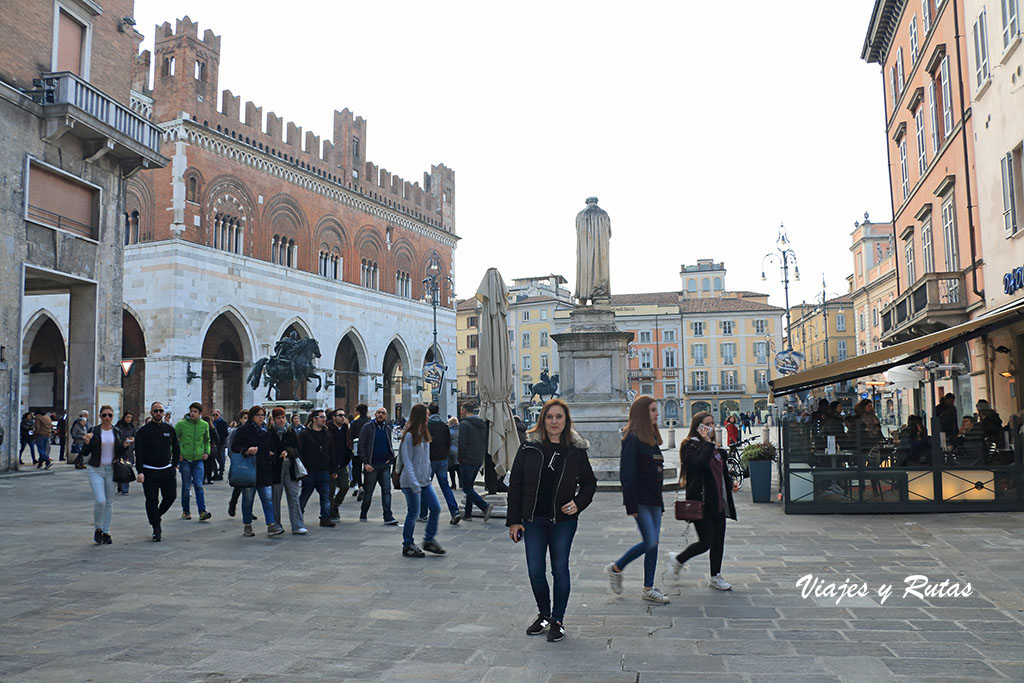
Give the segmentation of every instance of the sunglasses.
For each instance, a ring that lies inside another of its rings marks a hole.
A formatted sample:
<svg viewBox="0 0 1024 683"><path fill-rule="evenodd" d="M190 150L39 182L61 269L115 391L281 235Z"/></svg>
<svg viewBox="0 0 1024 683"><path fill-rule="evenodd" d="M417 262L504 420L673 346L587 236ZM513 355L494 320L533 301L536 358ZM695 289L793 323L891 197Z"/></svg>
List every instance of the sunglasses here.
<svg viewBox="0 0 1024 683"><path fill-rule="evenodd" d="M164 413L164 410L162 409L151 409L151 413Z"/></svg>
<svg viewBox="0 0 1024 683"><path fill-rule="evenodd" d="M112 419L113 415L112 413L103 413L99 416L102 418L108 417Z"/></svg>

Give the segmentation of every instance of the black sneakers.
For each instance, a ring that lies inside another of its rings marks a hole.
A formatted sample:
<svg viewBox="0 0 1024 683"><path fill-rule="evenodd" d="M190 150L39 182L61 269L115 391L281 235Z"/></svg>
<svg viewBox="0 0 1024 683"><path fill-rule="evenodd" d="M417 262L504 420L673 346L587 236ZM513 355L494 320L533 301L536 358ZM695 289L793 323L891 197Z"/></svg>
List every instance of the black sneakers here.
<svg viewBox="0 0 1024 683"><path fill-rule="evenodd" d="M538 615L534 622L526 629L526 634L530 636L540 635L550 626L550 618L546 616Z"/></svg>
<svg viewBox="0 0 1024 683"><path fill-rule="evenodd" d="M446 554L446 552L439 544L432 540L423 543L422 550L438 555Z"/></svg>
<svg viewBox="0 0 1024 683"><path fill-rule="evenodd" d="M110 535L106 533L102 533L102 543L105 544L112 544L112 539Z"/></svg>
<svg viewBox="0 0 1024 683"><path fill-rule="evenodd" d="M414 545L403 546L402 554L404 557L417 558L421 558L425 557L425 553L420 548L413 544Z"/></svg>
<svg viewBox="0 0 1024 683"><path fill-rule="evenodd" d="M103 538L103 533L101 529L96 529L94 535L94 542L97 544L102 544L104 539Z"/></svg>
<svg viewBox="0 0 1024 683"><path fill-rule="evenodd" d="M565 631L563 625L559 622L552 622L549 627L547 635L547 642L559 642L565 637Z"/></svg>

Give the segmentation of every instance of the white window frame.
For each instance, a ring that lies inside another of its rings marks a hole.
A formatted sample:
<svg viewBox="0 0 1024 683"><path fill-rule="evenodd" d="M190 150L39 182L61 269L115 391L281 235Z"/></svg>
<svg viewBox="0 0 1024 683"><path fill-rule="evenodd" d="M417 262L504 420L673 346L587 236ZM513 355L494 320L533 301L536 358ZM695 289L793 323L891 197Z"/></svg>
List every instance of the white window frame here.
<svg viewBox="0 0 1024 683"><path fill-rule="evenodd" d="M737 345L733 342L724 342L720 344L721 361L723 365L736 365Z"/></svg>
<svg viewBox="0 0 1024 683"><path fill-rule="evenodd" d="M917 23L917 16L915 13L911 19L909 26L909 35L911 55L912 64L916 64L919 51Z"/></svg>
<svg viewBox="0 0 1024 683"><path fill-rule="evenodd" d="M766 321L762 319L758 319L753 321L754 325L754 330L755 334L762 335L766 334Z"/></svg>
<svg viewBox="0 0 1024 683"><path fill-rule="evenodd" d="M846 360L848 356L847 341L845 340L837 340L837 360Z"/></svg>
<svg viewBox="0 0 1024 683"><path fill-rule="evenodd" d="M916 271L915 264L914 245L912 239L908 239L905 245L905 251L906 271L908 280L908 284L913 284L916 280Z"/></svg>
<svg viewBox="0 0 1024 683"><path fill-rule="evenodd" d="M549 346L549 332L546 330L541 330L539 337L539 344L541 347L545 347Z"/></svg>
<svg viewBox="0 0 1024 683"><path fill-rule="evenodd" d="M544 321L548 319L548 313L547 309L541 309L540 312L540 320Z"/></svg>
<svg viewBox="0 0 1024 683"><path fill-rule="evenodd" d="M651 369L653 366L653 351L649 349L641 349L639 356L639 365L641 369Z"/></svg>
<svg viewBox="0 0 1024 683"><path fill-rule="evenodd" d="M639 331L639 343L651 343L652 335L651 330Z"/></svg>
<svg viewBox="0 0 1024 683"><path fill-rule="evenodd" d="M846 331L846 320L845 313L836 313L836 327L837 331Z"/></svg>
<svg viewBox="0 0 1024 683"><path fill-rule="evenodd" d="M524 322L529 322L530 320L530 311L528 310L523 310L521 313L521 321Z"/></svg>
<svg viewBox="0 0 1024 683"><path fill-rule="evenodd" d="M1003 209L1004 232L1006 236L1011 236L1017 233L1018 227L1016 184L1014 165L1014 155L1012 151L1001 157L1001 174Z"/></svg>
<svg viewBox="0 0 1024 683"><path fill-rule="evenodd" d="M910 185L909 182L909 175L905 134L901 139L898 146L899 152L901 177L902 197L905 201L909 194Z"/></svg>
<svg viewBox="0 0 1024 683"><path fill-rule="evenodd" d="M734 325L733 321L729 320L725 320L721 322L722 328L722 332L723 336L732 336L734 332Z"/></svg>
<svg viewBox="0 0 1024 683"><path fill-rule="evenodd" d="M676 342L675 330L671 329L663 330L663 341L668 342Z"/></svg>
<svg viewBox="0 0 1024 683"><path fill-rule="evenodd" d="M757 341L759 342L754 342L753 349L754 350L755 362L759 364L764 364L768 362L768 343L764 341Z"/></svg>
<svg viewBox="0 0 1024 683"><path fill-rule="evenodd" d="M944 132L944 136L948 138L952 132L953 124L952 98L950 76L949 55L947 54L942 60L940 67L940 74L942 98Z"/></svg>
<svg viewBox="0 0 1024 683"><path fill-rule="evenodd" d="M919 175L924 176L927 169L927 148L924 119L924 114L923 107L919 106L915 113L916 140L918 149L918 155Z"/></svg>
<svg viewBox="0 0 1024 683"><path fill-rule="evenodd" d="M532 356L528 355L522 355L521 360L521 371L525 373L526 372L532 371Z"/></svg>
<svg viewBox="0 0 1024 683"><path fill-rule="evenodd" d="M692 387L696 390L705 390L708 386L708 371L704 370L699 371L692 371L691 376Z"/></svg>
<svg viewBox="0 0 1024 683"><path fill-rule="evenodd" d="M540 355L540 370L545 371L550 370L550 359L549 354L544 353Z"/></svg>
<svg viewBox="0 0 1024 683"><path fill-rule="evenodd" d="M890 66L889 76L892 104L892 113L894 116L898 105L898 93L896 81L896 73L895 66Z"/></svg>
<svg viewBox="0 0 1024 683"><path fill-rule="evenodd" d="M927 36L931 29L931 0L923 0L922 7L922 23L925 35Z"/></svg>
<svg viewBox="0 0 1024 683"><path fill-rule="evenodd" d="M676 348L670 347L663 350L663 368L676 368Z"/></svg>
<svg viewBox="0 0 1024 683"><path fill-rule="evenodd" d="M903 54L902 47L898 47L896 54L896 74L898 83L899 95L902 95L905 85L905 78Z"/></svg>
<svg viewBox="0 0 1024 683"><path fill-rule="evenodd" d="M693 331L693 336L698 337L704 337L704 325L703 321L696 321L691 323Z"/></svg>
<svg viewBox="0 0 1024 683"><path fill-rule="evenodd" d="M959 259L956 224L955 209L955 203L951 193L942 203L942 215L944 250L946 271L952 272L959 271Z"/></svg>
<svg viewBox="0 0 1024 683"><path fill-rule="evenodd" d="M934 249L932 228L930 216L922 225L921 231L922 249L922 261L923 273L926 274L934 271Z"/></svg>
<svg viewBox="0 0 1024 683"><path fill-rule="evenodd" d="M1000 0L1001 7L1002 25L1003 49L1005 51L1020 32L1019 15L1019 0Z"/></svg>
<svg viewBox="0 0 1024 683"><path fill-rule="evenodd" d="M934 155L938 155L939 145L939 136L938 121L937 104L936 85L933 79L929 84L928 91L928 98L929 114L931 123L932 137L932 151Z"/></svg>
<svg viewBox="0 0 1024 683"><path fill-rule="evenodd" d="M694 365L699 366L704 366L707 362L707 355L706 344L700 343L702 344L691 344L691 354ZM701 352L697 352L698 348Z"/></svg>
<svg viewBox="0 0 1024 683"><path fill-rule="evenodd" d="M521 342L521 348L531 348L531 333L528 331L522 333Z"/></svg>
<svg viewBox="0 0 1024 683"><path fill-rule="evenodd" d="M89 82L91 71L91 48L93 29L91 20L85 17L82 12L68 3L55 0L53 7L53 42L51 48L51 72L56 72L58 67L59 15L60 11L64 11L70 16L85 27L85 33L83 41L82 68L81 78Z"/></svg>
<svg viewBox="0 0 1024 683"><path fill-rule="evenodd" d="M987 29L987 10L983 7L981 12L978 17L973 26L973 35L975 51L976 92L987 81L990 76L989 53Z"/></svg>

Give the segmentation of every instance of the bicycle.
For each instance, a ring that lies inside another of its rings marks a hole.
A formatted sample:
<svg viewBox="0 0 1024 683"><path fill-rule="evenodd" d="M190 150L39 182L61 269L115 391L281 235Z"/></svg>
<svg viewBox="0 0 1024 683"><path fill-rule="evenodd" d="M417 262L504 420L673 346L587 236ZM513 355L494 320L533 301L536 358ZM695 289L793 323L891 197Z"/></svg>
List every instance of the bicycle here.
<svg viewBox="0 0 1024 683"><path fill-rule="evenodd" d="M728 471L734 482L738 484L738 490L742 489L744 474L740 458L741 448L747 444L755 440L753 436L733 443L729 447L726 464Z"/></svg>

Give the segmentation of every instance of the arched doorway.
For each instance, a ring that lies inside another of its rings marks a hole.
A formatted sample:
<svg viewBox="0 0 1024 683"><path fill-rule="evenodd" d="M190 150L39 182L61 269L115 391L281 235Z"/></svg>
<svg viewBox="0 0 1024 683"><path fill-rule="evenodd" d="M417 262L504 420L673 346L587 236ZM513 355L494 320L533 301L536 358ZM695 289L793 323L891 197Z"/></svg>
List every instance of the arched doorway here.
<svg viewBox="0 0 1024 683"><path fill-rule="evenodd" d="M731 415L737 415L740 411L740 405L738 401L734 400L725 400L720 402L719 406L720 408L720 419L724 422L725 419Z"/></svg>
<svg viewBox="0 0 1024 683"><path fill-rule="evenodd" d="M754 411L756 415L760 417L762 421L766 421L769 411L768 401L765 399L757 399L754 404Z"/></svg>
<svg viewBox="0 0 1024 683"><path fill-rule="evenodd" d="M711 404L706 401L694 401L691 405L690 420L699 412L711 412Z"/></svg>
<svg viewBox="0 0 1024 683"><path fill-rule="evenodd" d="M403 405L404 397L403 387L405 378L408 372L403 361L405 354L400 342L396 339L389 344L385 353L382 367L383 379L384 407L387 411L390 418L396 419L406 413L402 410L409 407Z"/></svg>
<svg viewBox="0 0 1024 683"><path fill-rule="evenodd" d="M274 396L283 400L289 400L295 397L299 400L307 400L308 381L300 380L297 385L291 380L285 380L280 383L277 391ZM304 339L310 336L299 324L292 323L285 330L279 339L284 339L292 337L300 339Z"/></svg>
<svg viewBox="0 0 1024 683"><path fill-rule="evenodd" d="M64 338L58 326L49 315L42 314L29 327L25 336L23 358L27 359L23 389L23 400L27 409L32 410L39 408L62 414L65 409L66 348Z"/></svg>
<svg viewBox="0 0 1024 683"><path fill-rule="evenodd" d="M664 405L664 415L663 417L664 421L672 420L679 421L679 408L678 403L674 400L667 400Z"/></svg>
<svg viewBox="0 0 1024 683"><path fill-rule="evenodd" d="M359 382L361 369L359 359L360 355L357 350L356 341L351 333L345 335L339 344L335 355L334 366L334 407L344 409L349 416L354 414L355 407L359 402Z"/></svg>
<svg viewBox="0 0 1024 683"><path fill-rule="evenodd" d="M218 316L209 327L204 338L202 349L202 402L207 415L215 408L220 409L227 420L235 419L245 407L243 403L243 384L245 377L244 367L245 359L244 347L239 330L240 324L229 314L225 313Z"/></svg>
<svg viewBox="0 0 1024 683"><path fill-rule="evenodd" d="M140 415L146 415L149 411L144 411L145 397L145 366L146 346L142 329L137 320L126 308L122 314L122 360L134 360L129 376L121 372L122 399L123 411L132 411L138 424Z"/></svg>

